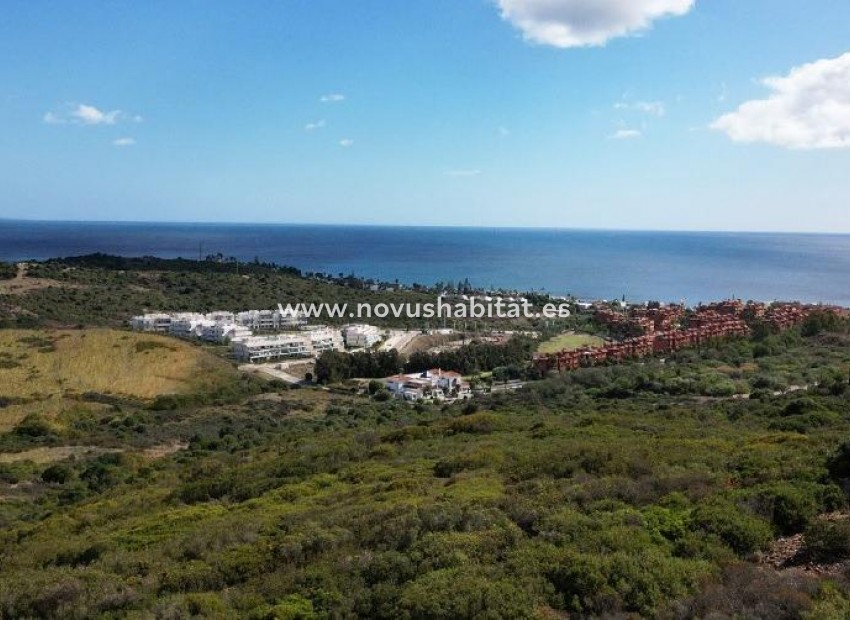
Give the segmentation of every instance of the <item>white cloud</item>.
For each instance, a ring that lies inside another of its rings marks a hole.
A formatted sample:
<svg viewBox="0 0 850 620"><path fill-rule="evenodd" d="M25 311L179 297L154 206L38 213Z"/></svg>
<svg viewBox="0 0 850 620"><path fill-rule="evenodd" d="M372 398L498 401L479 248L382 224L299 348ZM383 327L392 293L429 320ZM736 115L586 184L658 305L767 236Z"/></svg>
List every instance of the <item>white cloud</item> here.
<svg viewBox="0 0 850 620"><path fill-rule="evenodd" d="M339 145L344 148L347 148L353 146L354 142L354 140L347 138L346 138L339 141Z"/></svg>
<svg viewBox="0 0 850 620"><path fill-rule="evenodd" d="M563 48L605 45L610 39L646 31L656 19L671 16L680 16L690 12L696 0L496 0L500 9L501 17L519 29L527 41Z"/></svg>
<svg viewBox="0 0 850 620"><path fill-rule="evenodd" d="M850 52L837 58L821 60L793 68L787 76L766 78L761 82L774 92L767 98L745 102L736 111L722 116L712 123L711 128L726 133L733 141L747 143L761 142L792 149L850 148Z"/></svg>
<svg viewBox="0 0 850 620"><path fill-rule="evenodd" d="M609 136L609 139L616 140L624 140L640 138L643 134L640 130L632 129L622 129Z"/></svg>
<svg viewBox="0 0 850 620"><path fill-rule="evenodd" d="M659 117L665 116L666 112L666 107L664 103L659 101L654 101L650 102L644 101L640 101L636 102L621 102L614 105L615 109L640 112Z"/></svg>
<svg viewBox="0 0 850 620"><path fill-rule="evenodd" d="M335 103L344 101L346 99L345 95L337 93L332 94L324 95L320 97L320 102L325 103Z"/></svg>
<svg viewBox="0 0 850 620"><path fill-rule="evenodd" d="M113 145L119 147L123 147L134 146L136 143L135 139L128 137L124 137L113 140Z"/></svg>
<svg viewBox="0 0 850 620"><path fill-rule="evenodd" d="M58 115L52 112L47 112L43 117L43 122L47 124L64 124L66 121Z"/></svg>
<svg viewBox="0 0 850 620"><path fill-rule="evenodd" d="M119 110L103 111L94 106L86 104L68 104L60 111L49 111L43 116L43 121L48 124L66 124L66 123L91 126L96 125L114 125L120 121L130 119L136 122L142 122L142 116L129 116Z"/></svg>
<svg viewBox="0 0 850 620"><path fill-rule="evenodd" d="M90 125L97 125L101 124L110 125L114 125L121 114L120 110L115 110L107 112L102 111L92 105L80 104L70 112L70 116L78 120L83 124Z"/></svg>
<svg viewBox="0 0 850 620"><path fill-rule="evenodd" d="M309 123L304 126L304 131L311 132L320 129L325 128L326 124L325 120L320 120L318 121Z"/></svg>
<svg viewBox="0 0 850 620"><path fill-rule="evenodd" d="M457 169L455 170L450 170L446 172L446 175L452 177L474 177L480 175L481 171L477 169Z"/></svg>

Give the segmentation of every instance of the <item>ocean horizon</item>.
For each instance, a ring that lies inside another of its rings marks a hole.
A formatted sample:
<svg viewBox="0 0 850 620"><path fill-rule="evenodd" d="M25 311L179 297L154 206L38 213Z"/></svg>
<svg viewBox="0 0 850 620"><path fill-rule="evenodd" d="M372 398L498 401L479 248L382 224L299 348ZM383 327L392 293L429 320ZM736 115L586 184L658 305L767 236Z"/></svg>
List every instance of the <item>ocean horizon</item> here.
<svg viewBox="0 0 850 620"><path fill-rule="evenodd" d="M734 297L764 301L787 300L850 305L850 234L767 232L697 232L420 226L414 227L371 225L131 222L38 221L0 219L0 261L40 260L101 252L114 255L196 258L219 254L245 261L257 259L298 268L305 272L350 273L366 278L422 284L466 280L479 287L540 291L589 299L625 297L632 301L684 301L689 304Z"/></svg>

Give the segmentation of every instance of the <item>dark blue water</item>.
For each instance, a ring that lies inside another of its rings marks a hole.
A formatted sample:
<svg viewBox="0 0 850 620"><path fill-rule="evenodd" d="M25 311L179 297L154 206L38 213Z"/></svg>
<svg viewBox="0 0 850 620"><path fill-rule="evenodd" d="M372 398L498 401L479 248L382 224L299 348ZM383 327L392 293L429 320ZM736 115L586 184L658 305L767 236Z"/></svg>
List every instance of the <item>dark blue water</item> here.
<svg viewBox="0 0 850 620"><path fill-rule="evenodd" d="M0 220L0 260L40 259L100 252L121 255L197 258L200 244L204 255L219 253L245 260L258 259L295 266L305 271L344 272L384 280L426 284L467 278L476 286L539 290L588 298L626 298L638 301L653 299L693 303L731 297L760 300L789 299L850 305L850 235L690 233L506 229L360 227L342 226L23 222Z"/></svg>

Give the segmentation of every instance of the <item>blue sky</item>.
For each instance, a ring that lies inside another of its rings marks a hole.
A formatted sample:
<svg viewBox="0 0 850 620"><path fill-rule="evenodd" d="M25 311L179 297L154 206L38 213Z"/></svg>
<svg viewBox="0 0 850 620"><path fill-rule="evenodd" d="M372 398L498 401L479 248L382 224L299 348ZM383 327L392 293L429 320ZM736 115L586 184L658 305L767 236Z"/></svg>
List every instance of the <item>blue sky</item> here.
<svg viewBox="0 0 850 620"><path fill-rule="evenodd" d="M709 230L768 230L850 232L850 45L850 4L844 0L370 0L179 1L54 3L28 0L6 0L0 24L0 218L92 220L272 222Z"/></svg>

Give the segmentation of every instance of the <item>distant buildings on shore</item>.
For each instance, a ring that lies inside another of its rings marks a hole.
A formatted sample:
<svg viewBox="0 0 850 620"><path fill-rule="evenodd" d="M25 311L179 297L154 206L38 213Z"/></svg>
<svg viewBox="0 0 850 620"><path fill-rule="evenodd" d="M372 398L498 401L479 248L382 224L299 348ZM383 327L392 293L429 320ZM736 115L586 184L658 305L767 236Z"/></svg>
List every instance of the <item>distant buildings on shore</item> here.
<svg viewBox="0 0 850 620"><path fill-rule="evenodd" d="M784 331L802 323L813 313L818 311L847 317L848 311L841 307L787 303L766 304L757 302L743 303L738 299L697 306L690 313L684 305L669 305L623 306L619 311L602 305L594 306L594 321L626 337L620 340L596 347L586 347L549 354L535 354L534 363L541 372L573 370L584 367L645 357L655 354L665 354L697 346L726 337L751 335L751 322L757 321L776 331Z"/></svg>

